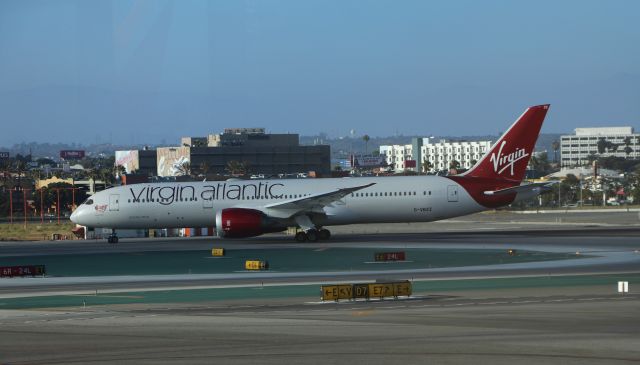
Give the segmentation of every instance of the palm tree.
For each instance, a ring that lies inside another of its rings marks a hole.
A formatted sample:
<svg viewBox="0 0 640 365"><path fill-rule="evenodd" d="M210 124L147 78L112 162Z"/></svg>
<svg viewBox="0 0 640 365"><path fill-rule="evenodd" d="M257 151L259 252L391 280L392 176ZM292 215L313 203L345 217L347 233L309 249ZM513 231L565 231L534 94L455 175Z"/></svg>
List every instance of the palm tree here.
<svg viewBox="0 0 640 365"><path fill-rule="evenodd" d="M424 173L427 174L430 172L433 167L433 165L429 160L425 159L424 159L422 164L422 168Z"/></svg>
<svg viewBox="0 0 640 365"><path fill-rule="evenodd" d="M237 176L248 174L249 170L249 166L248 162L244 161L231 160L227 163L226 170L230 175Z"/></svg>
<svg viewBox="0 0 640 365"><path fill-rule="evenodd" d="M103 182L105 186L105 189L108 185L112 185L115 181L115 179L113 171L111 168L102 168L97 171L99 177Z"/></svg>
<svg viewBox="0 0 640 365"><path fill-rule="evenodd" d="M557 163L557 153L560 147L560 145L559 141L555 140L552 143L552 148L554 152L554 163Z"/></svg>
<svg viewBox="0 0 640 365"><path fill-rule="evenodd" d="M113 167L113 171L116 176L121 176L125 174L126 174L126 169L125 167L120 165L117 165Z"/></svg>
<svg viewBox="0 0 640 365"><path fill-rule="evenodd" d="M362 138L365 143L365 156L367 153L368 147L368 143L370 139L370 136L366 134L362 137Z"/></svg>
<svg viewBox="0 0 640 365"><path fill-rule="evenodd" d="M210 166L208 162L204 161L199 164L199 168L201 172L201 174L205 177L207 176L209 169L210 171Z"/></svg>
<svg viewBox="0 0 640 365"><path fill-rule="evenodd" d="M597 143L597 150L599 154L603 154L605 152L606 148L606 142L604 138L599 138L598 142Z"/></svg>
<svg viewBox="0 0 640 365"><path fill-rule="evenodd" d="M536 156L531 156L529 163L530 166L532 170L537 171L539 167L540 164Z"/></svg>
<svg viewBox="0 0 640 365"><path fill-rule="evenodd" d="M625 146L624 151L627 157L628 159L629 157L629 156L633 150L630 146L631 142L631 137L627 137L625 138L624 139L624 144Z"/></svg>
<svg viewBox="0 0 640 365"><path fill-rule="evenodd" d="M18 175L18 185L21 185L22 174L24 173L26 166L25 162L21 160L17 159L14 164L14 170Z"/></svg>
<svg viewBox="0 0 640 365"><path fill-rule="evenodd" d="M460 162L454 159L449 163L450 173L457 174L457 171L460 167ZM453 171L451 171L451 170L455 170Z"/></svg>
<svg viewBox="0 0 640 365"><path fill-rule="evenodd" d="M189 176L191 173L191 166L189 161L185 161L181 164L176 167L181 176Z"/></svg>
<svg viewBox="0 0 640 365"><path fill-rule="evenodd" d="M11 165L12 165L11 161L7 159L8 160L4 160L2 164L2 171L3 183L6 183L8 178L9 178L11 169Z"/></svg>

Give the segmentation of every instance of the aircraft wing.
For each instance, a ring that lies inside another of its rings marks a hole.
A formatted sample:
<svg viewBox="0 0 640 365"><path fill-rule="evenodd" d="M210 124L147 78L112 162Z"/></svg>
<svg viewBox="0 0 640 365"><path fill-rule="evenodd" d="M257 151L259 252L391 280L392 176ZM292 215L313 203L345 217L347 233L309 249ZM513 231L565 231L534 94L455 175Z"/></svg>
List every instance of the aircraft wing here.
<svg viewBox="0 0 640 365"><path fill-rule="evenodd" d="M554 184L556 182L542 182L540 183L536 183L526 184L518 186L498 190L492 191L484 191L484 195L492 195L492 196L509 194L518 193L522 193L529 192L535 189L539 189L544 190Z"/></svg>
<svg viewBox="0 0 640 365"><path fill-rule="evenodd" d="M292 215L302 211L321 211L323 207L330 205L355 191L360 190L376 184L374 183L364 185L337 189L333 191L326 192L315 194L309 196L271 204L264 206L262 210L272 216L289 217Z"/></svg>

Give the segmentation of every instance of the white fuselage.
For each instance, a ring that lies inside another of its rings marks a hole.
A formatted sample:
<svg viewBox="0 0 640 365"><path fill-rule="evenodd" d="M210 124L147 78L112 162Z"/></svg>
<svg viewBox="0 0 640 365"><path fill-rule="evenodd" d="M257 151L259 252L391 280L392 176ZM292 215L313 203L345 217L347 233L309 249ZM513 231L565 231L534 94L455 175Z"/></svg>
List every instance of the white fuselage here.
<svg viewBox="0 0 640 365"><path fill-rule="evenodd" d="M343 188L374 183L375 185L359 190L323 208L324 216L318 224L324 226L360 223L427 222L469 214L487 209L475 201L461 185L447 178L436 176L404 176L398 177L344 178L284 180L230 180L226 181L138 184L111 188L93 195L91 205L81 205L74 214L75 221L91 227L105 227L117 229L132 228L167 228L215 226L216 212L230 207L257 209L265 211L264 207L270 204L298 199L302 197Z"/></svg>

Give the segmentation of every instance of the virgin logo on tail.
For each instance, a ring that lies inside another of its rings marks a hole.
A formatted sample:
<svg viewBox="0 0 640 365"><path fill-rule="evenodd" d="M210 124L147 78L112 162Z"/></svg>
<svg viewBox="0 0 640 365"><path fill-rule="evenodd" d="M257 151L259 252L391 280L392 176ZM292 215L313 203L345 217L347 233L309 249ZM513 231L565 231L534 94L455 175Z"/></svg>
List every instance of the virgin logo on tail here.
<svg viewBox="0 0 640 365"><path fill-rule="evenodd" d="M503 140L499 148L498 153L492 153L489 161L493 164L494 172L500 174L506 170L506 169L510 168L510 175L513 176L514 174L514 166L517 161L527 158L529 155L524 148L518 148L513 152L506 155L502 153L503 149L507 142Z"/></svg>

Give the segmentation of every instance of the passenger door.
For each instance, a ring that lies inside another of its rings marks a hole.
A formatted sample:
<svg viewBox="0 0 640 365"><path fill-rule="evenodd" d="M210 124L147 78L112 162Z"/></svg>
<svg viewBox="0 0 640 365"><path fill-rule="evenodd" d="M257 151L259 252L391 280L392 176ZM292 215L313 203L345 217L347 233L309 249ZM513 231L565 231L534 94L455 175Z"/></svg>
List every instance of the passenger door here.
<svg viewBox="0 0 640 365"><path fill-rule="evenodd" d="M458 186L456 185L449 185L447 188L447 196L448 202L458 202Z"/></svg>
<svg viewBox="0 0 640 365"><path fill-rule="evenodd" d="M205 199L201 197L203 206L203 209L212 209L213 207L213 197L210 199Z"/></svg>
<svg viewBox="0 0 640 365"><path fill-rule="evenodd" d="M109 211L119 211L119 194L111 194L109 197Z"/></svg>

